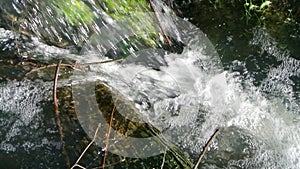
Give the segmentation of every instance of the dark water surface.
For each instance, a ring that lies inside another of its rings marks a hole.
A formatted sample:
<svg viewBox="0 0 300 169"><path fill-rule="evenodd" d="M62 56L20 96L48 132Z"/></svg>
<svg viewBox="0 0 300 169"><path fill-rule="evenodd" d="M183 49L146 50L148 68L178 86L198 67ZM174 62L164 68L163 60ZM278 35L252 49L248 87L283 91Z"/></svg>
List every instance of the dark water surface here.
<svg viewBox="0 0 300 169"><path fill-rule="evenodd" d="M208 138L216 128L221 128L221 133L213 143L200 165L207 168L299 168L300 148L298 144L300 137L300 55L299 2L291 1L289 6L274 3L278 17L271 17L273 13L266 14L267 19L259 21L255 18L246 19L244 6L241 2L235 3L228 2L220 4L209 1L194 1L190 3L183 1L170 1L169 3L181 17L185 18L203 31L219 54L220 64L213 60L211 65L194 64L194 57L201 48L193 45L189 51L178 43L179 53L155 54L158 58L142 61L133 59L121 65L113 63L107 65L90 67L91 73L87 81L94 78L107 85L120 90L119 92L134 104L141 113L149 118L151 123L162 131L166 129L165 136L176 148L167 152L164 168L185 168L177 157L186 157L194 163ZM90 36L91 46L98 43L97 39L101 39L101 35L91 36L83 33L91 29L83 26L80 30L60 26L66 24L58 18L51 19L45 12L35 18L31 15L22 18L16 9L29 5L33 11L43 7L46 3L29 3L32 1L13 1L20 6L14 7L8 2L1 0L0 42L0 168L67 168L65 156L62 152L62 146L55 116L52 95L55 66L28 74L33 69L46 64L56 64L57 58L63 58L65 63L71 64L72 60L93 61L98 50L89 52L81 42ZM61 125L63 129L65 149L71 164L75 162L90 141L94 131L84 131L79 116L74 107L75 102L69 80L74 70L68 67L62 67L58 90L58 95ZM141 159L123 157L108 152L107 165L113 168L161 168L164 156L163 154ZM103 165L104 148L93 144L79 163L87 169ZM12 26L9 17L16 15L20 20L21 25L41 33L25 35L19 32L17 24ZM44 26L51 25L49 31L36 30L42 17ZM97 122L92 115L87 113L87 120L92 127ZM284 13L287 9L293 9L292 22L287 22L289 16ZM158 64L150 69L145 69L143 64ZM134 51L145 44L135 45ZM107 94L108 98L113 98L114 94ZM100 95L108 91L100 90ZM130 92L137 89L142 92ZM103 24L99 18L98 25ZM181 152L177 156L173 152ZM116 55L112 49L112 56ZM131 72L136 73L133 78Z"/></svg>

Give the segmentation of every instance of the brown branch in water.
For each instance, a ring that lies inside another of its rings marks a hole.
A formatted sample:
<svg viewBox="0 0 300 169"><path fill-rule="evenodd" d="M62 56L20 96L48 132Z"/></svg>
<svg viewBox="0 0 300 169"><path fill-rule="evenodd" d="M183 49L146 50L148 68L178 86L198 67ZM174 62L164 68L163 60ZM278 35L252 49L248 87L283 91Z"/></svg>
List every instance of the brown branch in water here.
<svg viewBox="0 0 300 169"><path fill-rule="evenodd" d="M95 132L92 140L91 141L84 150L78 158L74 165L70 168L73 169L76 167L83 168L81 169L86 169L86 168L82 166L79 164L78 164L86 152L89 148L95 141L99 130L101 126L101 124L99 123L97 128ZM127 160L124 158L122 159L118 162L113 163L105 166L106 167L112 166L125 161ZM104 167L96 167L94 168L91 169L97 169L102 168Z"/></svg>
<svg viewBox="0 0 300 169"><path fill-rule="evenodd" d="M51 64L53 65L47 65L36 68L33 69L26 73L26 76L35 72L41 70L54 67L58 67L57 66L56 64ZM67 64L60 64L60 67L69 67L73 69L75 69L74 66L75 65Z"/></svg>
<svg viewBox="0 0 300 169"><path fill-rule="evenodd" d="M152 0L149 0L150 6L155 15L155 17L157 21L162 35L167 43L170 47L172 46L172 42L171 41L165 33L161 25L160 21L156 12L154 8L154 6Z"/></svg>
<svg viewBox="0 0 300 169"><path fill-rule="evenodd" d="M75 70L75 69L79 70L83 70L84 69L80 66L87 66L91 65L102 64L114 62L118 62L123 60L123 58L118 58L120 59L109 60L98 62L87 63L79 64L61 64L60 67L68 67ZM42 66L39 67L37 66L40 66L36 64L32 66L37 67L38 67L31 70L25 74L26 76L38 71L49 68L52 68L57 66L58 65L54 64ZM33 63L28 63L31 64Z"/></svg>
<svg viewBox="0 0 300 169"><path fill-rule="evenodd" d="M217 129L216 130L210 138L203 148L202 152L201 152L196 164L195 163L194 169L197 169L201 161L204 156L204 155L208 149L208 148L212 142L216 137L219 133L220 131L221 130Z"/></svg>
<svg viewBox="0 0 300 169"><path fill-rule="evenodd" d="M60 66L62 61L60 60L59 60L56 67L54 82L53 89L53 97L55 112L56 117L56 121L59 131L61 144L62 146L62 152L64 156L66 163L67 167L70 168L70 161L65 148L65 144L63 138L63 132L60 119L59 116L59 110L57 98L57 83Z"/></svg>
<svg viewBox="0 0 300 169"><path fill-rule="evenodd" d="M167 150L164 151L163 161L161 165L161 169L165 168L164 167L166 156Z"/></svg>
<svg viewBox="0 0 300 169"><path fill-rule="evenodd" d="M121 58L116 59L110 60L109 60L97 62L85 63L79 65L90 65L101 64L115 62L123 61L125 59Z"/></svg>
<svg viewBox="0 0 300 169"><path fill-rule="evenodd" d="M116 106L114 105L111 115L109 125L108 131L106 137L106 145L104 150L104 154L102 168L104 169L106 164L106 158L109 145L109 140L111 129L114 114Z"/></svg>
<svg viewBox="0 0 300 169"><path fill-rule="evenodd" d="M55 111L56 116L58 117L59 113L58 107L57 94L57 81L58 79L60 66L62 61L60 60L59 60L56 66L56 68L54 80L53 92L53 96Z"/></svg>
<svg viewBox="0 0 300 169"><path fill-rule="evenodd" d="M86 169L86 168L78 164L74 164L71 169L75 168L73 167L78 167L82 169Z"/></svg>
<svg viewBox="0 0 300 169"><path fill-rule="evenodd" d="M71 168L72 169L77 166L81 168L85 168L83 167L78 164L81 159L86 152L93 143L94 143L98 133L99 129L101 126L101 124L99 123L97 128L94 134L93 138L89 144L87 146L81 154L75 163Z"/></svg>

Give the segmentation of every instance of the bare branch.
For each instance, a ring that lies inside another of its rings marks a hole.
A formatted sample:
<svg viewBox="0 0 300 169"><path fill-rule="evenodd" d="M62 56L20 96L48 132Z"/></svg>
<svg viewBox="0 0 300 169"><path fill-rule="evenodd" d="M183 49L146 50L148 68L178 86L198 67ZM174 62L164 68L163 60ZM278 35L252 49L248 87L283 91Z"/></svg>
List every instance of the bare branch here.
<svg viewBox="0 0 300 169"><path fill-rule="evenodd" d="M100 126L101 128L101 123L99 123L96 130L94 134L94 136L92 140L87 146L78 158L76 162L71 168L72 169L77 166L80 167L80 165L78 164L81 159L86 152L93 143L94 143L97 136L97 134L99 130Z"/></svg>
<svg viewBox="0 0 300 169"><path fill-rule="evenodd" d="M162 35L167 43L170 47L172 46L172 42L171 41L165 33L161 25L161 21L160 21L156 11L155 10L154 5L152 1L153 0L149 0L149 1L151 8L153 11L155 15L155 17L157 21Z"/></svg>
<svg viewBox="0 0 300 169"><path fill-rule="evenodd" d="M49 68L55 67L58 65L52 64L54 65L49 65L43 66L36 68L33 69L26 73L26 76L35 72L41 70ZM74 65L68 64L60 64L60 67L69 67L73 69L74 69Z"/></svg>
<svg viewBox="0 0 300 169"><path fill-rule="evenodd" d="M201 152L197 162L194 167L194 169L197 169L201 161L204 156L204 155L208 149L208 148L217 135L218 135L220 131L221 130L217 129L216 130L210 138L204 147L202 152Z"/></svg>
<svg viewBox="0 0 300 169"><path fill-rule="evenodd" d="M164 151L163 161L161 165L161 169L165 168L164 167L166 156L167 150Z"/></svg>
<svg viewBox="0 0 300 169"><path fill-rule="evenodd" d="M113 118L116 106L114 105L111 115L109 125L108 131L106 137L106 144L104 155L103 161L102 168L105 168L106 162L106 158L109 145L109 140L111 129Z"/></svg>
<svg viewBox="0 0 300 169"><path fill-rule="evenodd" d="M71 169L75 168L73 167L78 167L82 169L86 169L86 168L78 164L74 164Z"/></svg>
<svg viewBox="0 0 300 169"><path fill-rule="evenodd" d="M108 60L97 62L85 63L79 65L89 65L102 64L116 62L122 61L125 59L121 58L116 59Z"/></svg>
<svg viewBox="0 0 300 169"><path fill-rule="evenodd" d="M67 167L70 168L70 161L65 148L65 144L63 138L63 132L60 119L59 116L59 110L57 98L57 83L59 72L60 66L62 61L60 59L57 64L55 73L53 89L53 97L55 112L56 117L56 121L59 131L61 144L62 146L62 152L64 156L66 163Z"/></svg>

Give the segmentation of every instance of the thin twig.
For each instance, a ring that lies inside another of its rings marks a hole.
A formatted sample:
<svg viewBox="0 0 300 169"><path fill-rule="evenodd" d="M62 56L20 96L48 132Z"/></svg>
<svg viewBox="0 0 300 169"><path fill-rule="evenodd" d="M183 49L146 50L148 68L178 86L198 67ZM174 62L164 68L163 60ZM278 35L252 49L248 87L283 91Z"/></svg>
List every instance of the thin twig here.
<svg viewBox="0 0 300 169"><path fill-rule="evenodd" d="M62 61L60 59L57 64L56 70L55 73L54 83L53 90L53 97L55 112L56 117L56 121L59 131L61 144L62 146L62 152L64 156L66 163L67 167L70 168L70 161L65 148L65 144L63 138L63 132L60 119L59 116L59 111L57 97L57 83L58 77L60 66Z"/></svg>
<svg viewBox="0 0 300 169"><path fill-rule="evenodd" d="M82 169L86 169L86 168L78 164L74 164L71 169L75 168L73 167L78 167Z"/></svg>
<svg viewBox="0 0 300 169"><path fill-rule="evenodd" d="M114 62L118 62L123 60L123 58L118 58L120 59L109 60L97 62L88 63L78 64L79 65L75 64L61 64L60 67L69 67L73 69L83 70L81 68L81 66L87 66L91 65L102 64ZM36 68L33 69L26 73L26 76L38 71L49 68L50 68L58 66L55 64L51 64L53 65L47 65ZM32 65L37 67L39 65Z"/></svg>
<svg viewBox="0 0 300 169"><path fill-rule="evenodd" d="M216 130L205 145L199 157L197 162L194 167L194 169L197 169L201 161L204 156L204 155L208 149L208 148L217 135L218 135L220 131L221 130L217 129Z"/></svg>
<svg viewBox="0 0 300 169"><path fill-rule="evenodd" d="M53 92L53 96L55 111L56 116L58 117L59 113L58 107L57 94L57 82L59 74L59 71L62 60L59 60L56 66L55 76L54 81Z"/></svg>
<svg viewBox="0 0 300 169"><path fill-rule="evenodd" d="M94 134L94 136L92 140L91 141L84 150L78 158L76 162L71 168L72 169L76 166L79 166L79 164L78 164L81 159L86 152L93 143L94 143L97 136L97 134L99 130L99 129L101 126L101 124L99 123L97 128Z"/></svg>
<svg viewBox="0 0 300 169"><path fill-rule="evenodd" d="M161 165L161 169L165 168L164 167L166 156L167 150L164 151L163 161Z"/></svg>
<svg viewBox="0 0 300 169"><path fill-rule="evenodd" d="M155 17L157 21L161 32L164 38L170 47L172 46L172 42L171 41L165 33L161 25L158 15L157 15L155 10L154 7L152 0L149 0L149 1L151 8L153 11L155 15Z"/></svg>
<svg viewBox="0 0 300 169"><path fill-rule="evenodd" d="M121 58L119 58L117 59L108 60L104 61L97 62L85 63L79 65L90 65L101 64L115 62L123 61L125 59Z"/></svg>
<svg viewBox="0 0 300 169"><path fill-rule="evenodd" d="M109 145L109 140L111 129L114 114L116 106L114 105L111 115L109 125L108 131L106 137L106 147L105 145L104 155L102 167L103 169L105 168L106 160L107 153Z"/></svg>
<svg viewBox="0 0 300 169"><path fill-rule="evenodd" d="M51 64L53 65L49 65L43 66L33 69L26 73L26 76L40 70L50 68L58 66L55 64ZM60 67L72 67L70 68L74 69L74 66L70 64L61 64Z"/></svg>

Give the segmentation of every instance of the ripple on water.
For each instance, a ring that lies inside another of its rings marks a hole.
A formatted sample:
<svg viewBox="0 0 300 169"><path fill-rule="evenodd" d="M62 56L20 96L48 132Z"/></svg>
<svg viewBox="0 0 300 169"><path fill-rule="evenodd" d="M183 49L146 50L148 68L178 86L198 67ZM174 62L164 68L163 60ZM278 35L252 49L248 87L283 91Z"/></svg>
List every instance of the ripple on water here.
<svg viewBox="0 0 300 169"><path fill-rule="evenodd" d="M48 141L46 131L44 124L44 107L50 95L51 95L52 83L39 81L39 80L32 81L25 79L21 81L16 81L16 80L4 82L0 84L0 125L1 129L0 136L0 155L2 160L8 160L16 157L26 166L32 166L37 165L31 160L33 156L28 156L28 154L33 154L37 153L48 157L53 158L50 153L46 153L45 149L52 149L53 145L55 147L53 140ZM6 163L11 165L5 167L11 167L21 165L21 163ZM38 161L39 157L35 159Z"/></svg>

